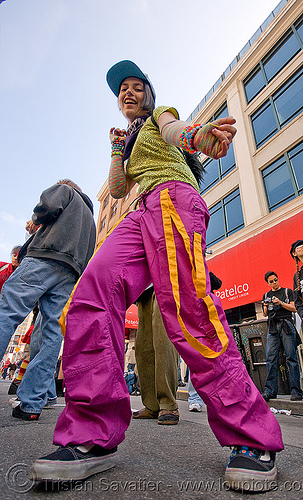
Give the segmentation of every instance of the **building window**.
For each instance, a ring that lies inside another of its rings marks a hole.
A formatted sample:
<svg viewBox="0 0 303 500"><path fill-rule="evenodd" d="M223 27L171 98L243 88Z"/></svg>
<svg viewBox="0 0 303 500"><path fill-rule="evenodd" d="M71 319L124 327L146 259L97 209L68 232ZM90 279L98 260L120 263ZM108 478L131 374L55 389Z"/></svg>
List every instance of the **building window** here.
<svg viewBox="0 0 303 500"><path fill-rule="evenodd" d="M256 146L258 148L274 135L302 111L303 107L303 66L298 71L273 94L251 117L252 126L254 134Z"/></svg>
<svg viewBox="0 0 303 500"><path fill-rule="evenodd" d="M294 25L293 24L290 28L277 43L263 58L243 82L247 101L249 104L273 78L293 59L300 50L303 50L303 43L302 39L303 35L303 16L301 16Z"/></svg>
<svg viewBox="0 0 303 500"><path fill-rule="evenodd" d="M239 188L238 188L221 200L209 210L210 218L209 226L206 235L206 245L209 246L214 244L244 227L244 222L241 202Z"/></svg>
<svg viewBox="0 0 303 500"><path fill-rule="evenodd" d="M289 201L303 193L303 171L302 167L303 159L303 141L284 154L274 162L262 171L263 180L265 188L269 209L271 211L275 210Z"/></svg>
<svg viewBox="0 0 303 500"><path fill-rule="evenodd" d="M102 220L100 226L100 230L101 232L104 228L106 223L106 215Z"/></svg>
<svg viewBox="0 0 303 500"><path fill-rule="evenodd" d="M105 209L109 202L109 196L108 194L104 200L103 205L103 210Z"/></svg>
<svg viewBox="0 0 303 500"><path fill-rule="evenodd" d="M229 148L226 156L217 160L212 159L208 158L203 162L203 166L205 169L205 171L202 182L200 184L200 192L203 193L223 178L231 171L236 167L234 154L233 147L232 143ZM213 121L220 118L229 116L228 109L226 102L210 119L209 121Z"/></svg>
<svg viewBox="0 0 303 500"><path fill-rule="evenodd" d="M110 216L110 220L115 215L117 211L118 201L116 201L113 206L112 205Z"/></svg>

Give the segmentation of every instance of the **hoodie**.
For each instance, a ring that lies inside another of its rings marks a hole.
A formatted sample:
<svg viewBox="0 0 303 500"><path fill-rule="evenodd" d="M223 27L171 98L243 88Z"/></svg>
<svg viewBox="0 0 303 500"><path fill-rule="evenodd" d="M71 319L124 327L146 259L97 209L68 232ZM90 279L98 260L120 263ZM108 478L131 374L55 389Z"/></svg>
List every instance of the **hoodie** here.
<svg viewBox="0 0 303 500"><path fill-rule="evenodd" d="M80 276L86 266L94 251L96 238L96 229L93 217L93 204L87 195L65 184L55 184L41 193L40 201L33 210L32 221L37 225L41 225L37 231L25 244L20 251L21 257L24 252L23 248L27 248L26 256L28 257L52 259L69 266L74 270L76 275Z"/></svg>

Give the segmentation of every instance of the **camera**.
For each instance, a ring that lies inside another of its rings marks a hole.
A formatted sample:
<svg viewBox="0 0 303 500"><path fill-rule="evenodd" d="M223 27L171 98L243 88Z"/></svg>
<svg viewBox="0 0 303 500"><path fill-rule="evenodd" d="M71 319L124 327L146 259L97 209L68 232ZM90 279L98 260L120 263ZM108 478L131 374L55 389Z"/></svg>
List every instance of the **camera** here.
<svg viewBox="0 0 303 500"><path fill-rule="evenodd" d="M273 299L271 298L265 298L263 302L265 303L263 304L268 304L273 303Z"/></svg>
<svg viewBox="0 0 303 500"><path fill-rule="evenodd" d="M268 313L269 315L273 313L274 311L274 305L273 298L269 297L265 298L263 302L264 302L264 305L266 305L268 309Z"/></svg>

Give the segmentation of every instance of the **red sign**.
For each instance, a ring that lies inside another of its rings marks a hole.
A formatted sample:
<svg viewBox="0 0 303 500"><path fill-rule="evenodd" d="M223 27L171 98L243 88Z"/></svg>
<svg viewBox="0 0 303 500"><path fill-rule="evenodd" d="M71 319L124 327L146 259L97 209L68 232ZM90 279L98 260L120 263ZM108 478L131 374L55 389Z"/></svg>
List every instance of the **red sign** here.
<svg viewBox="0 0 303 500"><path fill-rule="evenodd" d="M133 304L127 309L126 313L125 322L125 328L136 329L138 328L138 309L136 305L134 304Z"/></svg>
<svg viewBox="0 0 303 500"><path fill-rule="evenodd" d="M224 309L229 309L250 303L261 301L264 293L270 289L264 279L265 272L272 271L278 273L280 286L293 289L293 277L296 270L295 262L290 255L291 244L298 239L303 239L303 212L300 213L254 236L219 255L212 258L207 261L209 269L222 280L222 287L214 293L221 298Z"/></svg>

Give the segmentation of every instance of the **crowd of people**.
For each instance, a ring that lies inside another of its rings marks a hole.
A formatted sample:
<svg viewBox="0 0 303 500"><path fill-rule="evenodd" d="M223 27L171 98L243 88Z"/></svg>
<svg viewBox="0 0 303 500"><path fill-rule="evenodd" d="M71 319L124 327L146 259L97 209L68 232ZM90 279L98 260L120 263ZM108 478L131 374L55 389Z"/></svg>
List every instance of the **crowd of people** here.
<svg viewBox="0 0 303 500"><path fill-rule="evenodd" d="M31 236L18 253L19 265L5 282L0 299L0 358L2 358L15 328L38 303L39 312L32 334L38 345L17 389L18 404L12 409L12 417L37 422L43 408L52 397L51 391L62 339L59 321L63 308L73 292L68 308L62 361L66 405L58 419L53 440L59 447L56 451L36 460L32 467L32 476L36 481L82 479L113 467L118 446L123 440L131 418L157 418L159 424L176 424L180 420L176 400L178 359L179 354L189 368L191 388L197 399L193 410L198 411L206 404L210 426L221 446L228 446L233 449L225 471L225 479L232 489L241 489L244 481L254 479L268 489L277 476L276 453L284 449L280 427L265 400L276 395L275 375L269 375L263 398L249 377L228 325L220 300L214 293L205 258L205 239L209 218L208 209L199 191L199 182L203 173L197 151L216 159L224 157L236 133L234 117L225 117L204 125L182 122L176 109L169 106L155 107L155 91L147 75L132 61L121 61L108 70L107 81L128 124L127 129L110 128L110 140L112 149L109 176L109 191L114 198L124 198L135 183L140 185L136 208L123 218L94 254L96 236L92 203L74 182L64 179L43 192L26 227ZM125 311L137 300L139 305L139 328L136 349L139 376L144 408L132 415L128 390L124 377ZM294 300L289 290L288 302L277 291L271 302L291 313L295 305L301 317L303 309L301 285L303 278L299 265L303 260L303 241L299 240L292 246L292 256L297 262ZM295 371L291 394L301 395ZM277 327L281 337L287 319L284 315ZM264 315L268 314L268 302L264 296ZM165 364L165 359L170 359L165 373L159 373Z"/></svg>

